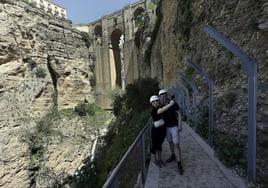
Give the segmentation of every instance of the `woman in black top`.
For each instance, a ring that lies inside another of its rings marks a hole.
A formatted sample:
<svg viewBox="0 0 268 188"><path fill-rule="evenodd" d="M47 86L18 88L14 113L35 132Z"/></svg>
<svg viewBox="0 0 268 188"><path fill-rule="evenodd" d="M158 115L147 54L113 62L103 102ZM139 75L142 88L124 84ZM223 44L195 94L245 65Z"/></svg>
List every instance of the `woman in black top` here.
<svg viewBox="0 0 268 188"><path fill-rule="evenodd" d="M170 108L175 103L172 99L170 102L170 103L162 107L161 107L158 96L154 95L150 97L150 102L152 106L152 108L151 115L154 123L151 129L151 135L152 145L151 152L154 156L154 164L159 167L161 167L162 164L163 166L163 162L161 156L162 148L162 144L165 138L166 132L163 119L161 114Z"/></svg>

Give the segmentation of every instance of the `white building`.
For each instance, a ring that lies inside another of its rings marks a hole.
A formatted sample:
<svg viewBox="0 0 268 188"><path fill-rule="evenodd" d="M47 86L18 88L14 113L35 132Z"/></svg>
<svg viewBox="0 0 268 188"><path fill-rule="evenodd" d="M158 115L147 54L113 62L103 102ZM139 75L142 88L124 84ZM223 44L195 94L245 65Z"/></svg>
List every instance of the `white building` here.
<svg viewBox="0 0 268 188"><path fill-rule="evenodd" d="M57 4L51 2L51 0L27 0L32 3L39 8L43 9L44 10L49 13L62 18L66 18L67 20L67 13L66 9L58 5L55 5Z"/></svg>

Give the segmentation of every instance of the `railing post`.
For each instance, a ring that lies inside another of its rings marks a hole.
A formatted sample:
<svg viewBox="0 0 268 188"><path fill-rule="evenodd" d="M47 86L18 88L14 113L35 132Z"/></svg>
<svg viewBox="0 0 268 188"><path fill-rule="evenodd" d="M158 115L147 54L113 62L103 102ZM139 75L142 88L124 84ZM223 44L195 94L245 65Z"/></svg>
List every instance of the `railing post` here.
<svg viewBox="0 0 268 188"><path fill-rule="evenodd" d="M213 82L211 81L209 81L209 139L208 137L209 141L209 145L212 146L213 146L214 128L213 126L214 118L214 105L213 90Z"/></svg>
<svg viewBox="0 0 268 188"><path fill-rule="evenodd" d="M248 97L248 106L249 104L248 115L249 119L248 120L248 177L249 181L255 181L256 179L256 98L257 86L256 82L257 70L256 63L252 63L251 70L251 74L248 75L248 92L249 90Z"/></svg>
<svg viewBox="0 0 268 188"><path fill-rule="evenodd" d="M196 91L194 91L193 96L193 104L194 112L195 126L195 130L197 130L197 111L196 107L197 109L196 100Z"/></svg>
<svg viewBox="0 0 268 188"><path fill-rule="evenodd" d="M145 140L144 135L144 133L141 137L139 145L140 149L140 160L141 172L142 186L144 186L145 182L145 145L144 138Z"/></svg>
<svg viewBox="0 0 268 188"><path fill-rule="evenodd" d="M248 77L248 153L247 157L248 161L248 180L251 181L256 181L256 107L257 78L257 66L256 62L253 58L249 56L242 50L223 35L209 25L204 26L204 31L207 33L218 42L223 46L230 51L239 58L245 69Z"/></svg>
<svg viewBox="0 0 268 188"><path fill-rule="evenodd" d="M149 152L152 152L150 151L151 149L151 144L152 146L151 140L151 136L152 132L151 134L152 129L151 131L152 128L151 127L153 123L151 119L149 125L149 131L148 129L149 133L149 136L148 134L149 138L148 144Z"/></svg>

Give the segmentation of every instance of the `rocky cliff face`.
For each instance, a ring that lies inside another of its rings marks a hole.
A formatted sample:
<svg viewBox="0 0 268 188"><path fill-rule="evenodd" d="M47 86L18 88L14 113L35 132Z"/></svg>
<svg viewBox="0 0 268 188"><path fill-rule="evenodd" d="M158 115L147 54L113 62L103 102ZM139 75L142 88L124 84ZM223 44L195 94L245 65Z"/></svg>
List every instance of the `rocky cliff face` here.
<svg viewBox="0 0 268 188"><path fill-rule="evenodd" d="M267 67L268 51L268 42L267 23L268 14L267 10L268 4L268 0L255 1L251 0L243 1L217 1L207 0L197 1L193 0L189 1L181 0L162 0L161 5L162 19L152 51L151 59L150 76L159 78L160 81L163 76L163 87L170 87L182 74L187 75L188 79L195 81L199 89L199 104L205 109L207 98L203 96L207 91L207 87L204 80L192 69L185 63L185 59L189 58L195 63L203 67L214 81L215 85L214 91L216 110L216 128L220 130L242 142L246 145L247 129L247 79L245 71L237 58L208 36L204 31L204 24L209 24L229 38L240 47L248 54L256 59L258 70L258 82L260 90L258 90L257 129L257 174L258 180L264 182L268 175L267 147L268 143L267 137L268 129L267 118L268 106L267 101L268 93L263 84L268 83L268 71ZM243 152L246 159L246 147Z"/></svg>
<svg viewBox="0 0 268 188"><path fill-rule="evenodd" d="M78 102L83 101L94 102L91 92L92 88L90 85L89 80L92 75L90 69L92 65L89 59L89 51L81 35L77 30L73 29L69 21L53 17L42 11L29 5L23 1L11 0L0 1L0 111L0 187L28 187L31 182L29 167L30 163L29 148L27 143L20 141L27 124L27 130L34 126L33 116L35 120L49 112L52 108L58 110L74 107ZM80 158L74 163L70 162L69 165L73 165L73 170L77 167L76 163L82 162ZM76 157L70 153L74 161ZM57 158L56 153L54 158Z"/></svg>

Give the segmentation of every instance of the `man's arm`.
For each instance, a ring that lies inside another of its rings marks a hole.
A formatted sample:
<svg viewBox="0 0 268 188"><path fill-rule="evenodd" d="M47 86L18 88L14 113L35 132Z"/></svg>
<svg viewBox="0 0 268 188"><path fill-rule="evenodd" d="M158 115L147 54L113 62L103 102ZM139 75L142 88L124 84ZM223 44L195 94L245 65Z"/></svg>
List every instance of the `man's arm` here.
<svg viewBox="0 0 268 188"><path fill-rule="evenodd" d="M161 114L167 110L174 105L175 101L173 100L172 99L169 103L169 104L166 105L161 108L160 107L157 111L157 114Z"/></svg>

